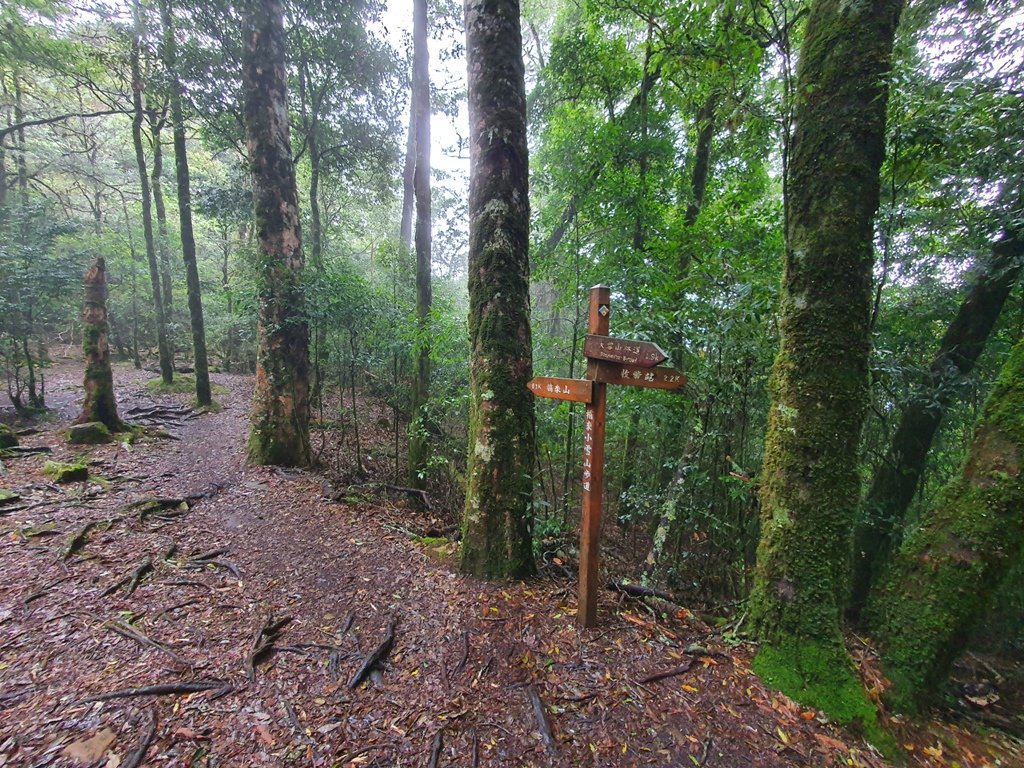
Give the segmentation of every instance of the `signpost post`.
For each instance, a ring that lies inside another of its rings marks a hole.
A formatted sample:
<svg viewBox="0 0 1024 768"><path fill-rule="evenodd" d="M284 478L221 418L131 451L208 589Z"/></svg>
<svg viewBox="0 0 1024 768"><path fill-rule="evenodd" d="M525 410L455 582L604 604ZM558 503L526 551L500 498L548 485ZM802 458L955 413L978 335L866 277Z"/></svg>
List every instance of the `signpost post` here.
<svg viewBox="0 0 1024 768"><path fill-rule="evenodd" d="M678 370L657 365L667 359L667 355L654 343L639 340L619 339L608 336L611 310L609 287L599 285L591 288L588 318L588 334L583 348L587 361L586 378L581 380L545 377L536 377L527 384L536 396L586 403L585 413L582 487L583 485L577 623L583 627L595 627L597 618L597 597L599 589L599 553L602 516L604 455L607 389L608 384L636 386L669 390L678 389L686 383L686 377Z"/></svg>

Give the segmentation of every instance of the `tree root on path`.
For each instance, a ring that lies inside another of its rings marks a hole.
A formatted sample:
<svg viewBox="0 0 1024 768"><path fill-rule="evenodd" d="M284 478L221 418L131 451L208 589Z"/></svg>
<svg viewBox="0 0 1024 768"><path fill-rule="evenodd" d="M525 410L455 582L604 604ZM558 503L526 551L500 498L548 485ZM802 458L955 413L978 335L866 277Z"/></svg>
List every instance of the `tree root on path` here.
<svg viewBox="0 0 1024 768"><path fill-rule="evenodd" d="M391 617L385 637L381 644L365 658L362 664L346 685L350 689L354 689L364 681L374 669L390 652L393 646L395 637L396 619Z"/></svg>

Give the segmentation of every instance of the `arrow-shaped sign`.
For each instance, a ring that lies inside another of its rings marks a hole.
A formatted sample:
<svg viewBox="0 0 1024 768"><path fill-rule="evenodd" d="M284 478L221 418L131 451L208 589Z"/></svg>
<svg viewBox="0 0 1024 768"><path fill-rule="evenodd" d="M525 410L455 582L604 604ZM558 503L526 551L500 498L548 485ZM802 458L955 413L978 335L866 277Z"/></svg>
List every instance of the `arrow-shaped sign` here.
<svg viewBox="0 0 1024 768"><path fill-rule="evenodd" d="M624 339L595 335L587 335L584 344L584 353L587 358L608 361L649 368L667 360L668 356L656 343L645 341Z"/></svg>
<svg viewBox="0 0 1024 768"><path fill-rule="evenodd" d="M665 367L644 367L636 365L625 365L612 362L601 361L596 363L596 372L595 381L611 384L635 386L668 390L678 389L686 384L687 378L683 373L673 368Z"/></svg>
<svg viewBox="0 0 1024 768"><path fill-rule="evenodd" d="M574 402L591 403L593 395L593 381L585 380L550 377L535 377L528 382L527 387L537 396Z"/></svg>

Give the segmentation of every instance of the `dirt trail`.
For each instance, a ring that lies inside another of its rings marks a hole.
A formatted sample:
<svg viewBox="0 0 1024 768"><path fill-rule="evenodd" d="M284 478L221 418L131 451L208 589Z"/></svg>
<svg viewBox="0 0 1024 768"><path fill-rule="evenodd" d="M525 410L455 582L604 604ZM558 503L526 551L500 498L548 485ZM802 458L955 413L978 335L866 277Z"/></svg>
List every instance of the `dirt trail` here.
<svg viewBox="0 0 1024 768"><path fill-rule="evenodd" d="M574 625L575 596L563 583L489 584L461 577L401 533L403 515L384 498L341 504L324 499L322 478L312 473L248 467L242 461L250 379L215 374L222 409L170 427L178 440L148 439L133 446L101 446L86 451L99 481L55 487L40 474L45 455L8 460L0 484L21 493L20 509L0 515L0 766L131 765L204 766L447 766L688 766L885 765L867 746L763 687L749 672L749 656L682 610L673 615L606 595L600 630L579 632ZM23 444L51 446L54 459L75 455L58 434L74 414L79 371L69 365L50 376L59 418ZM150 396L141 373L120 368L115 375L122 409L185 402L185 398ZM210 691L86 701L115 691L185 681L216 681ZM349 689L350 678L384 638L390 621L395 621L395 645L371 681ZM195 497L192 505L153 512L127 504L149 497ZM1000 750L971 742L976 760L961 765L996 765ZM920 739L908 752L917 765L938 765L923 750L933 744ZM267 645L260 628L285 617L290 620ZM69 540L91 522L82 546L63 560ZM666 670L676 673L661 681L643 681Z"/></svg>

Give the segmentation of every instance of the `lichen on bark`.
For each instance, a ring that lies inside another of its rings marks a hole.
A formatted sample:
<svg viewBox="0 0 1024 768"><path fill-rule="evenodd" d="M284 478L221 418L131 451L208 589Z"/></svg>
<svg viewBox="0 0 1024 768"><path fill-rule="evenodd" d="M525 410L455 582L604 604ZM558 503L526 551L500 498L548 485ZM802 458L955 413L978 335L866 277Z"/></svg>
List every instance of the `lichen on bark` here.
<svg viewBox="0 0 1024 768"><path fill-rule="evenodd" d="M526 105L518 4L517 0L471 0L465 4L470 120L471 177L469 199L470 235L469 271L471 366L470 429L461 570L486 577L527 576L534 572L531 542L532 474L534 427L533 400L526 385L532 375L529 293Z"/></svg>

